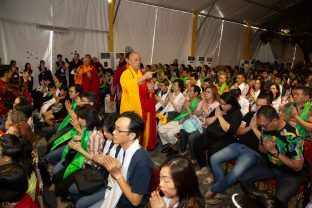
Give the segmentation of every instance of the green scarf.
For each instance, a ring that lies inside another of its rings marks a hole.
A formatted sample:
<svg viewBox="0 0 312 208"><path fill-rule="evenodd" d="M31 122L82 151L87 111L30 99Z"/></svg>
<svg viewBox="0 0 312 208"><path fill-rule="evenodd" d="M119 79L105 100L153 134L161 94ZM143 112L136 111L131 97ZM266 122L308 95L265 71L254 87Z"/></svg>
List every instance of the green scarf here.
<svg viewBox="0 0 312 208"><path fill-rule="evenodd" d="M189 115L187 110L185 110L185 111L173 119L173 121L178 121L188 116ZM197 97L196 99L193 100L190 105L190 110L193 112L197 105L199 101Z"/></svg>
<svg viewBox="0 0 312 208"><path fill-rule="evenodd" d="M311 106L311 102L309 101L307 101L304 107L304 108L300 114L300 118L304 121L306 122L308 118L308 113ZM301 126L297 123L296 122L296 127L298 130L300 134L303 138L307 137L309 134L307 130L306 130ZM286 116L289 116L290 112L290 107L295 106L295 104L293 101L290 106L286 111Z"/></svg>
<svg viewBox="0 0 312 208"><path fill-rule="evenodd" d="M72 138L77 135L78 132L77 131L75 128L72 128L71 130L64 134L60 137L55 140L52 144L52 146L51 151L52 151L58 147L59 145L68 140Z"/></svg>
<svg viewBox="0 0 312 208"><path fill-rule="evenodd" d="M63 177L64 179L66 178L73 173L82 168L86 159L86 157L82 154L79 152L77 152L74 158L67 167ZM87 131L84 127L81 138L81 147L86 151L87 151L87 147L88 141L90 137L91 133L91 131ZM62 156L63 158L63 154L66 149L67 148L68 148L67 152L69 151L69 147L67 145L64 151L63 150Z"/></svg>
<svg viewBox="0 0 312 208"><path fill-rule="evenodd" d="M60 125L57 130L57 132L64 128L70 123L71 118L72 117L68 114L65 118ZM75 110L77 106L77 103L75 102L73 102L71 107L72 107L73 110Z"/></svg>
<svg viewBox="0 0 312 208"><path fill-rule="evenodd" d="M225 83L223 83L220 88L219 91L221 93L223 93L227 86L227 84Z"/></svg>

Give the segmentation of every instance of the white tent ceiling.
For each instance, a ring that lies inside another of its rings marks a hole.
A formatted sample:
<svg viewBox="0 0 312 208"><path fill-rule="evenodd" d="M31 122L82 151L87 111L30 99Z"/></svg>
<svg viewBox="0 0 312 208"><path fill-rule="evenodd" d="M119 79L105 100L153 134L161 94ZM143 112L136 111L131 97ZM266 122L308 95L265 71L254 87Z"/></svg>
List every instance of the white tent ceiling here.
<svg viewBox="0 0 312 208"><path fill-rule="evenodd" d="M296 3L300 2L300 0L235 0L128 0L130 1L152 5L167 8L193 13L197 13L211 17L219 18L225 20L238 23L249 23L255 26L258 26L281 9L286 8Z"/></svg>

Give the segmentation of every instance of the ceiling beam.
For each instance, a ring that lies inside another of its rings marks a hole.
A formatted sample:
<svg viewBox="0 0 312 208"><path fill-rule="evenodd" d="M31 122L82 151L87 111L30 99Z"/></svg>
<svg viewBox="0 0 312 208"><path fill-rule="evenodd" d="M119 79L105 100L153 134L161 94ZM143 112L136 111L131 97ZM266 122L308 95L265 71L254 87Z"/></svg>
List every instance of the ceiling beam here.
<svg viewBox="0 0 312 208"><path fill-rule="evenodd" d="M115 22L118 12L121 1L122 0L119 0L118 3L116 10L116 12L114 14L113 24L115 24Z"/></svg>
<svg viewBox="0 0 312 208"><path fill-rule="evenodd" d="M195 13L199 13L203 10L209 7L209 6L213 7L216 1L217 0L213 0L215 1L205 3L205 4L201 6L196 10L195 9Z"/></svg>
<svg viewBox="0 0 312 208"><path fill-rule="evenodd" d="M143 0L127 0L127 1L141 4L146 5L154 6L157 7L162 8L169 9L182 12L193 14L193 11L187 10L176 9L176 8L168 6L164 6L160 4L154 3L152 3L148 2L148 3ZM203 16L212 18L220 20L222 20L233 23L244 25L247 25L243 22L228 18L223 18L208 14L202 13L198 13L198 14ZM259 27L259 25L255 25L251 23L250 22L251 26L258 27Z"/></svg>
<svg viewBox="0 0 312 208"><path fill-rule="evenodd" d="M261 7L272 10L277 12L278 11L280 10L278 8L274 8L266 5L264 4L262 4L258 2L256 2L252 0L244 0L247 2Z"/></svg>
<svg viewBox="0 0 312 208"><path fill-rule="evenodd" d="M211 8L210 6L208 13L207 11L207 15L210 15L210 13L214 7L216 2L219 0L214 0L212 3ZM196 34L198 34L206 20L208 16L205 16L205 17L201 24L196 32ZM200 11L202 11L201 9Z"/></svg>

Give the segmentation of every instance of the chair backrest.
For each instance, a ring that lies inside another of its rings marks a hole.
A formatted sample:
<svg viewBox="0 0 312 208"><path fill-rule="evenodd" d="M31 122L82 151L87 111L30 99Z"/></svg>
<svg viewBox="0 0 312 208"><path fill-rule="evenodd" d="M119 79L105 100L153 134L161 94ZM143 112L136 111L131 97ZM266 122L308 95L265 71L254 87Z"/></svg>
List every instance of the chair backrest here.
<svg viewBox="0 0 312 208"><path fill-rule="evenodd" d="M304 144L304 148L303 153L305 159L309 164L310 168L309 172L310 170L310 181L312 181L312 142L307 142L307 140Z"/></svg>

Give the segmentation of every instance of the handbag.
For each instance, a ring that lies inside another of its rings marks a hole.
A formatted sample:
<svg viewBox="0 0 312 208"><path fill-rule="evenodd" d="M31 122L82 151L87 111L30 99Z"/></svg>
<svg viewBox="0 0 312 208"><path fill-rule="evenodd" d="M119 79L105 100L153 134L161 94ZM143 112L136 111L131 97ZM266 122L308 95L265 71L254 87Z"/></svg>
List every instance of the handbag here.
<svg viewBox="0 0 312 208"><path fill-rule="evenodd" d="M88 195L93 193L103 186L106 186L109 174L109 173L106 169L102 168L97 168L91 165L87 165L85 169L83 169L74 176L74 179L78 189L80 193L84 195ZM117 158L117 154L118 155L121 148L122 147L118 146L115 153L115 158ZM114 145L112 142L106 154L107 155L109 154L111 150Z"/></svg>
<svg viewBox="0 0 312 208"><path fill-rule="evenodd" d="M75 173L74 179L80 193L84 195L88 195L93 193L99 189L101 187L105 185L109 174L107 170L102 170L97 168L93 166L87 166L87 167L76 174Z"/></svg>
<svg viewBox="0 0 312 208"><path fill-rule="evenodd" d="M171 112L167 112L167 124L170 120L171 121L180 114L176 111L169 111Z"/></svg>

